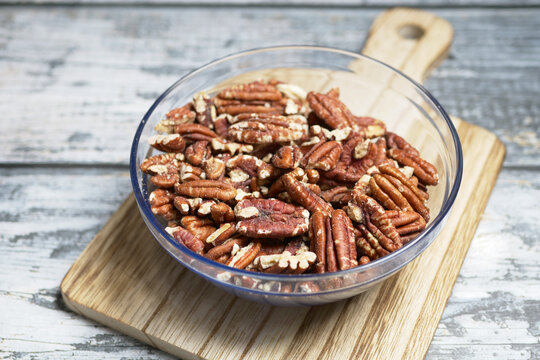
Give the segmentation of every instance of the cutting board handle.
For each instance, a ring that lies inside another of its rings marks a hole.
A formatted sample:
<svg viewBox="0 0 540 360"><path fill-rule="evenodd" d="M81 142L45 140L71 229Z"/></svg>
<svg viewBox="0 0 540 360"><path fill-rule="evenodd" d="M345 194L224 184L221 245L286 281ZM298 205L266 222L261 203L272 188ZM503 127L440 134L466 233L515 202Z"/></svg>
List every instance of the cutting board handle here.
<svg viewBox="0 0 540 360"><path fill-rule="evenodd" d="M417 9L405 8L394 8L384 12L376 18L372 25L362 53L388 64L401 71L418 82L422 82L433 69L448 55L453 37L453 28L449 22L431 13Z"/></svg>

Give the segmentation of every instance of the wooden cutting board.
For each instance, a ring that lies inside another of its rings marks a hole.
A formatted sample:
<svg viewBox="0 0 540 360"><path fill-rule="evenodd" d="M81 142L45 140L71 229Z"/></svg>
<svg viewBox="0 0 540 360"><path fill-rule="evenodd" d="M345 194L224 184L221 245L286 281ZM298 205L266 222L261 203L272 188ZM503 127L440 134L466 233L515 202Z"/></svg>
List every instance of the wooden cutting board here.
<svg viewBox="0 0 540 360"><path fill-rule="evenodd" d="M316 358L341 359L378 358L383 359L424 358L500 169L505 153L504 147L493 133L458 119L454 119L463 146L464 160L463 182L451 214L437 239L424 253L394 276L359 296L327 305L308 308L279 308L247 301L226 293L185 269L164 251L153 238L141 219L133 196L129 197L92 241L70 269L61 285L64 301L70 309L167 352L186 359L309 359ZM419 81L443 58L449 49L453 34L451 26L444 20L422 11L409 9L394 9L385 12L375 20L363 52L390 64Z"/></svg>

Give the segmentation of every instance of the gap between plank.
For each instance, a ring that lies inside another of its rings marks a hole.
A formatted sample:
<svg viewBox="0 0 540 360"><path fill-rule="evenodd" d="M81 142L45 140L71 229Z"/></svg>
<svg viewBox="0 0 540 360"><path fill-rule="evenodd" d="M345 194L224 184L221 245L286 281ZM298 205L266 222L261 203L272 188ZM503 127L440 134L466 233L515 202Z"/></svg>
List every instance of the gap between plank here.
<svg viewBox="0 0 540 360"><path fill-rule="evenodd" d="M258 4L254 3L243 4L211 2L204 3L180 1L176 3L171 1L161 0L141 2L137 0L92 2L88 0L79 1L44 1L40 2L36 1L8 1L4 1L0 0L0 7L65 7L87 7L91 8L108 7L130 7L153 8L157 7L170 8L212 8L273 9L282 8L291 9L295 8L302 9L340 9L345 10L349 9L368 10L385 10L395 7L395 5L351 4L344 3L308 4L281 2L274 3L268 2ZM445 4L431 4L424 6L416 4L401 4L406 7L427 10L475 10L540 9L540 3L536 4L504 4L490 3L492 4L482 5L476 4L472 5L458 4L451 5Z"/></svg>

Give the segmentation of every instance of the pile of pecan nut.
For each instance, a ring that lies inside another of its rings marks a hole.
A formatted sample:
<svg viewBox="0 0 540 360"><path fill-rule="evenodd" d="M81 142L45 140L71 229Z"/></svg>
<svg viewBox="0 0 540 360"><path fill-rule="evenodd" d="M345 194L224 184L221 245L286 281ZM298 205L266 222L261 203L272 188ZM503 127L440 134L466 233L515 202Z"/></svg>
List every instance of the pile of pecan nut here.
<svg viewBox="0 0 540 360"><path fill-rule="evenodd" d="M170 111L155 128L160 134L149 138L150 145L163 153L149 157L141 164L142 171L149 175L154 188L148 199L154 214L168 221L167 231L179 243L191 250L217 262L236 268L269 273L297 274L334 272L360 266L395 251L414 238L426 227L429 217L427 186L439 183L436 168L422 158L417 150L401 137L388 131L382 121L369 117L355 116L339 98L339 89L332 89L328 93L306 92L298 86L271 80L237 85L210 96L203 92L196 94L190 103Z"/></svg>

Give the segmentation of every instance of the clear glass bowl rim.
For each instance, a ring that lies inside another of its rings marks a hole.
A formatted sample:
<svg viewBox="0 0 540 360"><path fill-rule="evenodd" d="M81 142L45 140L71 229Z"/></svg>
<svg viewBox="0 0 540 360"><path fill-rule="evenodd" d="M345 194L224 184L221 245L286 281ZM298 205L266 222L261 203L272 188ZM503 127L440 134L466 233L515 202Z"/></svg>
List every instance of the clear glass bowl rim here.
<svg viewBox="0 0 540 360"><path fill-rule="evenodd" d="M448 114L436 99L421 85L400 71L385 63L371 57L336 48L310 45L288 45L256 48L238 52L216 59L184 75L160 95L145 114L136 131L131 148L130 161L130 174L132 186L137 203L147 221L175 248L194 259L219 270L227 271L232 274L257 278L268 281L310 281L338 277L364 271L381 266L404 253L416 243L421 241L445 219L455 200L461 183L463 167L462 147L456 130ZM346 270L331 273L295 275L287 274L269 274L236 269L208 259L190 250L179 244L164 230L155 217L138 184L136 157L141 134L151 114L166 96L188 79L195 76L209 68L224 62L244 56L258 53L282 51L283 50L290 51L294 50L313 51L320 51L344 55L377 63L409 81L411 85L426 96L435 106L449 128L456 151L456 171L453 184L447 199L442 205L440 212L421 235L398 250L367 264ZM363 285L377 280L402 268L405 264L400 264L392 270L368 281L352 285ZM268 292L245 288L223 282L219 282L223 285L235 288L242 288L244 291L271 294ZM314 293L299 294L291 293L277 293L271 292L272 295L294 296L309 295L314 295ZM215 281L219 281L196 269L191 269L205 278ZM420 251L411 261L424 251ZM170 255L178 260L174 254ZM328 295L329 292L320 292ZM169 253L169 249L163 248ZM333 290L338 291L343 288Z"/></svg>

